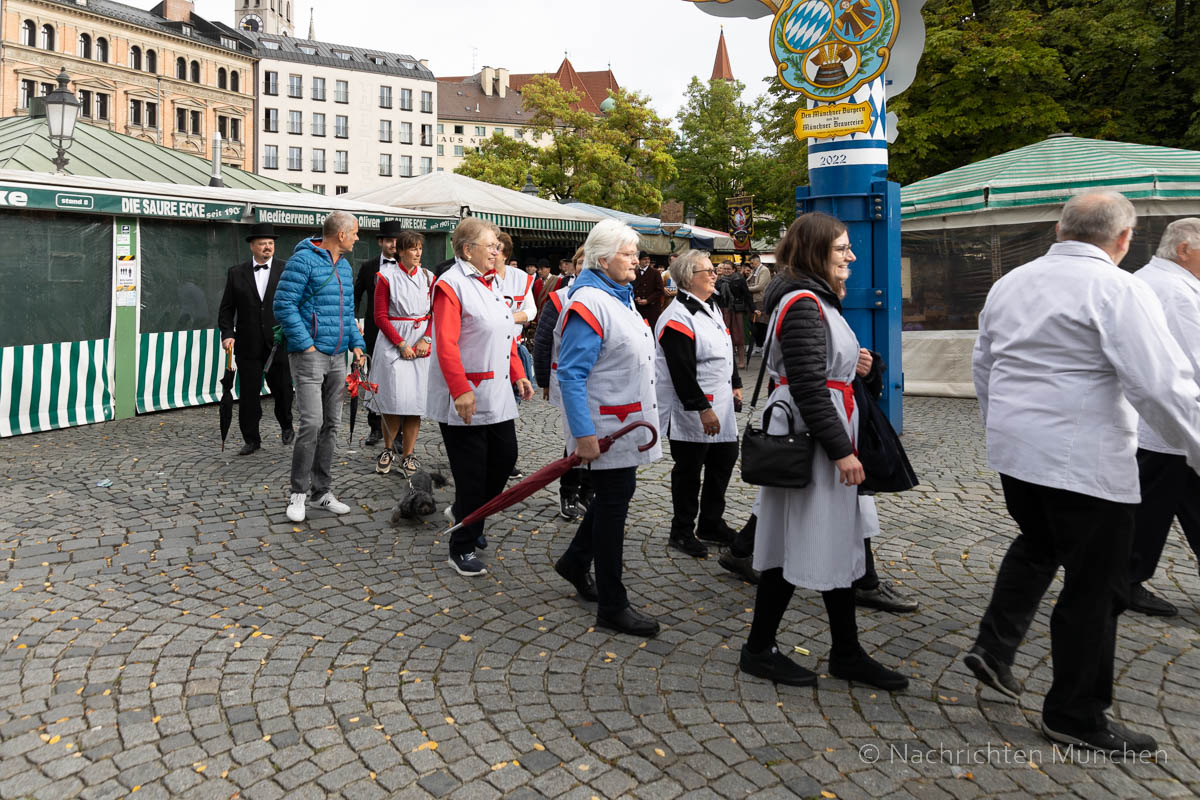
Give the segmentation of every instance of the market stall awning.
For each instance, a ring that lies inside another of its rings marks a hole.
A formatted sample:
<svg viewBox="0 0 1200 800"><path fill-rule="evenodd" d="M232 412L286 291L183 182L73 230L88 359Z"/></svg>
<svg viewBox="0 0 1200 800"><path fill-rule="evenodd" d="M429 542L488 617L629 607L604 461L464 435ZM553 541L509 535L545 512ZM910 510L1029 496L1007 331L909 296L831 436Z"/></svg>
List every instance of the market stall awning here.
<svg viewBox="0 0 1200 800"><path fill-rule="evenodd" d="M1118 191L1133 201L1168 201L1182 199L1200 199L1200 152L1171 148L1057 135L1036 143L937 175L901 188L902 215L905 223L923 218L1060 205L1073 195L1087 190L1106 189Z"/></svg>
<svg viewBox="0 0 1200 800"><path fill-rule="evenodd" d="M360 201L405 207L437 215L457 217L467 215L488 219L501 227L516 231L561 232L587 233L603 216L563 205L457 174L446 172L437 172L410 179L402 179L391 185L341 196Z"/></svg>

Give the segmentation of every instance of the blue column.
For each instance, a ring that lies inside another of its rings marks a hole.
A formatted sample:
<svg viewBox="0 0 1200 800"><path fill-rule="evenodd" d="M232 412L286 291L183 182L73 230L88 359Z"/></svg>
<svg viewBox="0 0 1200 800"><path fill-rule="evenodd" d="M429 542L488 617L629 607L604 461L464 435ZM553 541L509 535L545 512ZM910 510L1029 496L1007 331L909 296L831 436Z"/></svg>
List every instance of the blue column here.
<svg viewBox="0 0 1200 800"><path fill-rule="evenodd" d="M796 189L796 214L817 210L834 216L846 223L856 258L843 303L845 315L862 345L879 353L887 364L881 405L895 428L902 431L901 302L899 247L900 221L899 183L887 181L887 146L885 126L885 80L882 76L839 103L869 103L873 122L868 132L808 140L810 186ZM809 109L831 104L808 99Z"/></svg>

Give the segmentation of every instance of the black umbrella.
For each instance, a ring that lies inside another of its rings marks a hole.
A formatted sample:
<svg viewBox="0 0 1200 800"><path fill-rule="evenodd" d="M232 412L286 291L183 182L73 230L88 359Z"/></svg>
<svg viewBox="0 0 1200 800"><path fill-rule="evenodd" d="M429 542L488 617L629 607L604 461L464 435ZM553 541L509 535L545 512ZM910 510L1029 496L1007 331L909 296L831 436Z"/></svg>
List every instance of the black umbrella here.
<svg viewBox="0 0 1200 800"><path fill-rule="evenodd" d="M360 394L374 393L378 391L378 383L369 383L369 377L368 357L364 356L361 362L354 362L346 379L348 393L351 398L349 428L349 445L353 446L353 432L357 415Z"/></svg>
<svg viewBox="0 0 1200 800"><path fill-rule="evenodd" d="M224 450L226 437L231 426L233 410L233 385L235 377L232 361L232 350L227 350L226 355L226 366L221 382L223 390L219 408L219 412L221 439L221 449Z"/></svg>

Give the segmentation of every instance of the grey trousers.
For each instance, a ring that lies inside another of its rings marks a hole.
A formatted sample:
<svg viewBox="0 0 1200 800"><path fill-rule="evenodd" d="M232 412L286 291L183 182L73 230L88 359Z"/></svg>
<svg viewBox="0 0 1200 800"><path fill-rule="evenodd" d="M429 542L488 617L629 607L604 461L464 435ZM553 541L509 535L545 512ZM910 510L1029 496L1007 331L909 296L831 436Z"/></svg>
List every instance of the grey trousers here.
<svg viewBox="0 0 1200 800"><path fill-rule="evenodd" d="M291 493L308 493L311 488L313 498L319 498L333 487L330 473L336 435L340 425L341 411L345 393L345 354L328 355L318 351L289 353L289 363L295 390L294 397L295 413L298 423L294 445L290 479Z"/></svg>

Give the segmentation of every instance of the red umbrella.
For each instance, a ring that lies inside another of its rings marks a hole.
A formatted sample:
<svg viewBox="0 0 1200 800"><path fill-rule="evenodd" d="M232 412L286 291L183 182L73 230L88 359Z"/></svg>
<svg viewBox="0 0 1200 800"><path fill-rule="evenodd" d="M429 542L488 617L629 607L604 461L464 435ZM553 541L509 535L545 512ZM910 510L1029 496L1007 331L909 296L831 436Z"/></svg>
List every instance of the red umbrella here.
<svg viewBox="0 0 1200 800"><path fill-rule="evenodd" d="M525 499L581 463L579 456L573 453L541 468L493 498L467 516L457 524L448 529L443 535L451 533L463 527L480 521ZM608 452L615 440L640 427L648 429L652 435L650 441L637 448L641 453L654 446L658 439L657 431L652 425L644 421L638 421L625 426L617 431L598 440L600 453Z"/></svg>
<svg viewBox="0 0 1200 800"><path fill-rule="evenodd" d="M369 369L366 364L366 356L362 364L355 363L346 379L347 389L351 398L349 426L349 445L353 446L353 432L357 414L360 393L364 395L378 393L378 384L369 382Z"/></svg>

